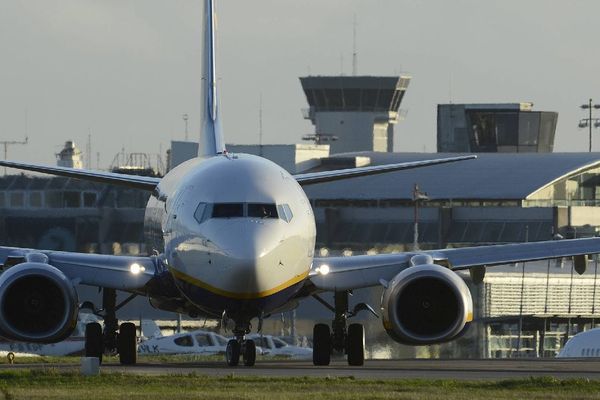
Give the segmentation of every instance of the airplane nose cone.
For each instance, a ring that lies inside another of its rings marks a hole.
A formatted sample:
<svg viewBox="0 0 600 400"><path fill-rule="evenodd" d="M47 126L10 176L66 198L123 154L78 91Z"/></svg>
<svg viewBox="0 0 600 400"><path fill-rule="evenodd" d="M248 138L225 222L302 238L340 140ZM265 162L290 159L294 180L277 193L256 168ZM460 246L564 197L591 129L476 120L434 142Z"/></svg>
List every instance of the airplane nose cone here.
<svg viewBox="0 0 600 400"><path fill-rule="evenodd" d="M252 234L240 236L237 240L239 242L234 246L230 246L226 253L227 257L233 262L240 265L257 266L264 260L277 244L273 236L259 232L253 232Z"/></svg>

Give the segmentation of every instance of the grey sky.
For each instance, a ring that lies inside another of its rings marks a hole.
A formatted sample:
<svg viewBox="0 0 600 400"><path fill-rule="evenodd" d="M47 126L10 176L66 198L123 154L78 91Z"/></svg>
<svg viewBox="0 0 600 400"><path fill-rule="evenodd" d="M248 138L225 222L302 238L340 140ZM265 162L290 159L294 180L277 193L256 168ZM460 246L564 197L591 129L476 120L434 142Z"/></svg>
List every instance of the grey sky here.
<svg viewBox="0 0 600 400"><path fill-rule="evenodd" d="M402 106L408 110L408 117L396 127L396 151L435 151L436 104L449 102L494 102L533 101L537 110L559 111L556 151L587 151L587 133L576 128L578 120L586 115L577 107L595 95L600 104L600 54L598 50L600 3L595 0L570 2L505 0L501 1L317 0L218 0L219 71L225 133L227 142L250 143L258 141L258 114L259 92L263 95L264 143L293 143L313 128L301 116L300 109L307 106L297 76L340 73L343 54L345 74L350 72L353 14L358 15L358 73L368 75L407 72L414 76ZM66 139L75 139L82 151L89 131L93 136L93 152L101 152L101 166L106 166L123 145L129 150L157 153L161 144L165 150L170 139L183 139L182 113L190 114L190 137L197 136L199 127L201 0L1 0L0 5L0 140L23 138L27 111L31 145L9 149L9 159L54 163L54 155ZM600 129L593 147L600 152Z"/></svg>

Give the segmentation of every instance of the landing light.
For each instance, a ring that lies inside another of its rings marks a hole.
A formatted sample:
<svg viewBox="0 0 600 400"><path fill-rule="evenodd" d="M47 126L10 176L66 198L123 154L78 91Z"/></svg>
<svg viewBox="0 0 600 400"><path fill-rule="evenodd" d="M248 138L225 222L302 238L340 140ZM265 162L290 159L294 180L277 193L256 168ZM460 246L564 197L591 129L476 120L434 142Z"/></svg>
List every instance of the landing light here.
<svg viewBox="0 0 600 400"><path fill-rule="evenodd" d="M319 274L323 275L327 275L330 271L330 269L329 265L326 264L322 264L319 268L318 266L316 270Z"/></svg>
<svg viewBox="0 0 600 400"><path fill-rule="evenodd" d="M143 272L145 271L145 267L137 263L134 263L130 265L130 272L135 275L140 274L138 273Z"/></svg>

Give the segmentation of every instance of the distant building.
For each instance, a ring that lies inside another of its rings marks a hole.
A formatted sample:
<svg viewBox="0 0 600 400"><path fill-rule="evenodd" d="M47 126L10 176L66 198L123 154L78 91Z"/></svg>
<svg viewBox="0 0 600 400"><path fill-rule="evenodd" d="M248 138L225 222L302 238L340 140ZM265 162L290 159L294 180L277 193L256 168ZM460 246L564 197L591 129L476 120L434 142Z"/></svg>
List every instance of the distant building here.
<svg viewBox="0 0 600 400"><path fill-rule="evenodd" d="M533 103L513 103L509 104L438 104L437 119L437 152L507 152L511 153L524 152L533 152L548 153L553 151L553 147L558 115L556 112L532 111Z"/></svg>
<svg viewBox="0 0 600 400"><path fill-rule="evenodd" d="M290 145L284 144L252 145L247 145L227 144L226 147L229 153L241 153L257 155L270 160L274 162L292 174L301 172L319 165L321 158L325 158L329 156L329 145L304 144L294 144ZM176 141L172 141L170 155L170 169L188 160L196 157L198 153L198 143L194 142Z"/></svg>
<svg viewBox="0 0 600 400"><path fill-rule="evenodd" d="M57 166L79 169L83 169L82 153L75 145L74 141L66 141L63 149L57 154Z"/></svg>
<svg viewBox="0 0 600 400"><path fill-rule="evenodd" d="M329 136L338 139L330 142L332 154L357 151L393 152L394 131L393 127L402 117L400 110L400 105L410 82L411 76L382 77L370 76L310 76L300 78L301 83L309 105L308 109L304 110L304 118L310 120L315 127L316 134Z"/></svg>

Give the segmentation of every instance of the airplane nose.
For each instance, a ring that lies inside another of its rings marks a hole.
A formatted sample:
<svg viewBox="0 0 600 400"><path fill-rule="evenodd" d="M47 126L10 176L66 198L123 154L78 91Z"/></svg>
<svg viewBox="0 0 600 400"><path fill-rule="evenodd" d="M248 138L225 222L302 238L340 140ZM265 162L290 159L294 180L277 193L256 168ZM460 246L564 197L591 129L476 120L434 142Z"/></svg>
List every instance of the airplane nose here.
<svg viewBox="0 0 600 400"><path fill-rule="evenodd" d="M256 266L260 264L262 260L266 257L275 245L274 240L270 237L263 235L254 234L250 235L245 235L239 238L239 242L235 246L231 246L226 255L234 262L237 264L246 264L250 266Z"/></svg>
<svg viewBox="0 0 600 400"><path fill-rule="evenodd" d="M231 247L226 253L227 260L230 264L238 280L246 284L249 291L261 291L268 280L268 276L277 262L273 257L273 251L276 247L278 242L272 232L257 230L246 235L241 235L238 237L239 243Z"/></svg>

